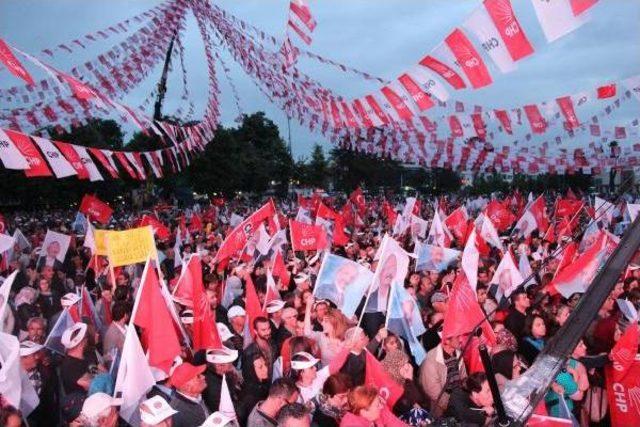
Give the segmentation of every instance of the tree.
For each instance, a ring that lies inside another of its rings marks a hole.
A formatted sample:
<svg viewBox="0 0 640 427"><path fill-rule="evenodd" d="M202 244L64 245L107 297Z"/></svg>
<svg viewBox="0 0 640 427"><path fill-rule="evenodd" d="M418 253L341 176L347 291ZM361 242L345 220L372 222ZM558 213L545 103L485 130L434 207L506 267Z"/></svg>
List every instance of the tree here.
<svg viewBox="0 0 640 427"><path fill-rule="evenodd" d="M323 149L319 144L315 144L311 156L309 163L306 168L305 184L316 187L324 188L329 178L329 165L327 160L324 155Z"/></svg>

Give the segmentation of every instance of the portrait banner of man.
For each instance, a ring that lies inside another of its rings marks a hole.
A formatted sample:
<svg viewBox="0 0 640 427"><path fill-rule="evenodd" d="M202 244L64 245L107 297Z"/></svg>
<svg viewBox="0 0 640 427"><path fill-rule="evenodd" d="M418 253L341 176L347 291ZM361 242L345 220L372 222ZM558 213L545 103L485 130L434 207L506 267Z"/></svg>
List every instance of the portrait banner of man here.
<svg viewBox="0 0 640 427"><path fill-rule="evenodd" d="M366 307L366 312L381 312L386 313L387 309L389 293L393 282L403 283L408 272L409 262L409 256L407 252L402 249L396 240L386 234L381 244L381 248L379 252L379 261L369 291L369 298Z"/></svg>
<svg viewBox="0 0 640 427"><path fill-rule="evenodd" d="M49 266L55 269L61 269L63 265L71 240L71 236L49 230L48 229L43 243L37 265L38 269L44 266Z"/></svg>
<svg viewBox="0 0 640 427"><path fill-rule="evenodd" d="M417 258L415 271L427 271L431 270L441 272L445 270L450 266L460 259L461 255L460 251L433 245L421 244L416 249Z"/></svg>
<svg viewBox="0 0 640 427"><path fill-rule="evenodd" d="M508 298L516 287L520 285L525 280L517 267L510 252L506 252L499 264L490 282L491 288L495 285L495 292L494 294L498 303L503 297Z"/></svg>
<svg viewBox="0 0 640 427"><path fill-rule="evenodd" d="M418 340L418 337L426 332L418 304L415 300L404 287L402 282L395 282L392 288L392 291L390 296L389 309L386 319L386 326L389 331L406 339L417 364L420 364L426 356L424 348Z"/></svg>
<svg viewBox="0 0 640 427"><path fill-rule="evenodd" d="M316 300L323 299L330 300L348 317L353 316L360 302L370 285L373 278L373 272L358 263L343 257L328 253L324 258L315 283L314 293Z"/></svg>

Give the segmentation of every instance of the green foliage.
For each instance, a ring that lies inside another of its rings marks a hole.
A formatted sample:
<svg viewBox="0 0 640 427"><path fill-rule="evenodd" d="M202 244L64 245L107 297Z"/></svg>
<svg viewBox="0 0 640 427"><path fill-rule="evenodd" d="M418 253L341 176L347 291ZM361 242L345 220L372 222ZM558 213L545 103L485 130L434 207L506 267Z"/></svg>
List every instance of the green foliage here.
<svg viewBox="0 0 640 427"><path fill-rule="evenodd" d="M227 194L239 191L262 193L272 187L280 193L286 192L294 170L293 161L284 142L281 138L277 127L273 122L265 117L264 113L260 112L249 116L244 116L242 123L238 129L218 128L214 140L207 145L205 153L197 158L189 169L190 181L195 191L203 193L221 192Z"/></svg>

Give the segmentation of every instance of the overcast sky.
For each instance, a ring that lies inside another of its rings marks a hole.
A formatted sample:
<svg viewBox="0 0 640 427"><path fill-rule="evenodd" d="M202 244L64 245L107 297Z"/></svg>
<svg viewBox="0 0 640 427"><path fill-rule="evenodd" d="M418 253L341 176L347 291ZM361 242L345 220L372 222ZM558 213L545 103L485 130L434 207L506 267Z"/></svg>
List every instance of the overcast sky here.
<svg viewBox="0 0 640 427"><path fill-rule="evenodd" d="M456 99L485 105L510 107L546 100L592 88L599 83L605 83L640 73L640 0L602 0L591 12L591 20L578 30L551 44L546 43L529 0L514 0L514 9L536 51L532 57L519 61L517 71L502 75L490 64L495 83L486 88L455 93ZM459 26L481 1L475 0L310 0L310 6L318 24L310 51L390 80L418 61L441 41L455 26ZM114 0L94 1L72 0L0 0L0 36L16 46L37 56L40 50L105 27L142 12L160 3L152 0ZM289 0L217 0L217 4L279 39L284 35ZM190 93L199 113L203 111L206 100L206 73L202 43L193 16L189 14L184 40ZM304 59L299 65L302 70L346 98L357 97L377 88L374 84L320 63ZM223 55L232 71L231 77L238 88L243 113L263 110L280 126L282 134L286 138L286 116L266 99L228 54ZM295 158L308 155L314 141L330 147L321 135L307 131L292 123L293 152ZM238 113L223 73L219 69L218 76L223 93L221 107L223 124L231 124ZM65 70L92 57L121 39L115 39L93 51L58 56L53 64ZM151 91L160 73L158 68L143 85L125 98L124 103L139 105ZM170 88L164 113L170 113L181 105L179 72L170 78ZM0 72L0 88L15 85L15 79L5 71ZM640 104L632 103L626 117L639 117Z"/></svg>

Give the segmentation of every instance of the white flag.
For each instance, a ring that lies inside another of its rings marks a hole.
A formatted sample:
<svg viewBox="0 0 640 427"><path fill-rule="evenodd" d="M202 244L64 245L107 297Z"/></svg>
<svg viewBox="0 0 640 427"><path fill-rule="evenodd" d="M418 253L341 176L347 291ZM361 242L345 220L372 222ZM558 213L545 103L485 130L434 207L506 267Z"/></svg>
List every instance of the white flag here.
<svg viewBox="0 0 640 427"><path fill-rule="evenodd" d="M463 23L463 27L473 34L478 40L486 53L490 56L501 72L506 73L513 71L518 67L512 59L507 49L499 32L484 6L478 6L468 19Z"/></svg>
<svg viewBox="0 0 640 427"><path fill-rule="evenodd" d="M537 18L548 42L552 42L573 31L580 27L588 20L586 14L581 15L577 17L573 15L570 0L531 0L534 7Z"/></svg>
<svg viewBox="0 0 640 427"><path fill-rule="evenodd" d="M146 398L146 394L151 387L155 384L155 380L133 325L129 325L127 329L114 389L114 397L123 399L123 403L120 409L120 416L131 425L135 427L140 426L140 417L138 409L140 402Z"/></svg>
<svg viewBox="0 0 640 427"><path fill-rule="evenodd" d="M485 214L480 214L478 218L482 217L482 223L480 229L480 235L487 243L503 252L504 250L502 243L500 239L497 231L494 225L489 217L484 215Z"/></svg>
<svg viewBox="0 0 640 427"><path fill-rule="evenodd" d="M99 171L94 162L89 155L86 148L82 146L72 145L70 146L76 151L82 162L89 174L89 178L91 182L98 181L102 181L103 178Z"/></svg>
<svg viewBox="0 0 640 427"><path fill-rule="evenodd" d="M8 304L9 296L11 288L17 274L18 274L18 270L16 270L7 277L4 281L0 287L0 331L2 331L2 328L5 310Z"/></svg>
<svg viewBox="0 0 640 427"><path fill-rule="evenodd" d="M78 174L71 164L50 140L40 137L32 136L33 140L40 148L47 160L57 178L62 178Z"/></svg>
<svg viewBox="0 0 640 427"><path fill-rule="evenodd" d="M0 332L0 393L13 407L20 408L21 390L20 366L19 353L19 343L17 337L6 333Z"/></svg>
<svg viewBox="0 0 640 427"><path fill-rule="evenodd" d="M29 169L29 163L4 131L0 128L0 159L5 167L8 169L20 170Z"/></svg>
<svg viewBox="0 0 640 427"><path fill-rule="evenodd" d="M479 252L476 246L476 231L474 227L468 238L467 242L463 251L461 265L462 269L466 275L470 286L475 292L477 285L477 277L479 261Z"/></svg>
<svg viewBox="0 0 640 427"><path fill-rule="evenodd" d="M16 228L13 235L15 242L19 247L22 250L26 249L31 247L31 244L21 231L20 229Z"/></svg>
<svg viewBox="0 0 640 427"><path fill-rule="evenodd" d="M219 412L232 419L237 419L234 406L226 380L226 375L223 375L223 378L221 386L221 390L219 408Z"/></svg>
<svg viewBox="0 0 640 427"><path fill-rule="evenodd" d="M15 242L15 238L9 235L0 233L0 253L3 253L9 250L12 250L14 246Z"/></svg>
<svg viewBox="0 0 640 427"><path fill-rule="evenodd" d="M514 289L522 283L524 279L515 264L510 252L507 251L500 262L489 284L497 285L495 296L497 301L501 300L503 296L507 298L510 296Z"/></svg>
<svg viewBox="0 0 640 427"><path fill-rule="evenodd" d="M125 156L133 166L137 172L139 177L143 178L141 179L146 179L146 174L144 168L144 167L137 159L133 154L132 152L124 152Z"/></svg>

